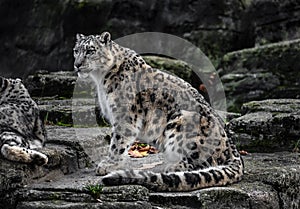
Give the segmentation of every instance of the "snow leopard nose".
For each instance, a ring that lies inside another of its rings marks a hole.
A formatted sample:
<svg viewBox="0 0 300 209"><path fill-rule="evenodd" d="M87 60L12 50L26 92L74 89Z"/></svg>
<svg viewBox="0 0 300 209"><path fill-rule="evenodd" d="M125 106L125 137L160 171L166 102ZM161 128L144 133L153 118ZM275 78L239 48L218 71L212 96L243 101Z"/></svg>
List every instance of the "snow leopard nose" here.
<svg viewBox="0 0 300 209"><path fill-rule="evenodd" d="M82 62L78 61L75 60L74 65L76 69L77 67L77 69L81 67L82 66Z"/></svg>

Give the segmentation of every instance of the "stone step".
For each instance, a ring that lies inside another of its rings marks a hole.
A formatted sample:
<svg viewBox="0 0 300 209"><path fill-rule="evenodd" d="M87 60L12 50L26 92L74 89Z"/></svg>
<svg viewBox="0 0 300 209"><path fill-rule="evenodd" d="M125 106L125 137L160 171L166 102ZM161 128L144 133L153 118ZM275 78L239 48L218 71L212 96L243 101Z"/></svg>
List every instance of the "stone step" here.
<svg viewBox="0 0 300 209"><path fill-rule="evenodd" d="M56 201L51 200L49 201L40 201L34 202L36 201L28 202L22 202L21 204L17 205L16 209L29 209L27 208L34 209L121 209L119 208L130 209L134 208L139 209L155 209L156 207L151 206L151 205L144 201L136 202L131 203L126 201L122 202L111 202L99 203L95 202L87 203L78 203L63 201Z"/></svg>
<svg viewBox="0 0 300 209"><path fill-rule="evenodd" d="M254 101L247 103L242 106L242 111L243 115L230 121L228 127L231 131L230 136L233 138L240 149L244 149L253 152L265 152L284 151L282 150L299 152L300 146L300 99L270 99L272 100Z"/></svg>
<svg viewBox="0 0 300 209"><path fill-rule="evenodd" d="M191 208L239 208L248 209L255 208L259 209L274 208L298 208L300 197L300 166L299 153L276 153L274 154L252 154L245 157L246 172L243 180L236 184L225 187L216 187L188 192L153 192L141 186L131 185L108 187L97 187L100 177L95 175L91 170L85 170L50 181L37 183L28 186L27 188L18 190L15 195L18 202L16 209L27 208L31 208L35 209L48 208L54 209L63 208L102 208L106 209L115 208L176 208L182 209Z"/></svg>
<svg viewBox="0 0 300 209"><path fill-rule="evenodd" d="M300 98L300 84L299 80L300 76L300 62L300 39L295 39L297 40L280 42L273 44L269 44L253 48L232 52L225 55L222 60L218 68L219 70L221 79L223 83L227 98L229 111L239 112L242 104L249 101L257 100L281 98Z"/></svg>
<svg viewBox="0 0 300 209"><path fill-rule="evenodd" d="M39 107L42 120L48 125L70 126L81 127L97 127L95 126L106 127L110 125L101 114L100 108L97 105L95 99L76 99L76 101L69 99L57 100L46 97L47 98L34 98ZM240 114L236 113L231 113L222 111L218 111L218 114L227 121L240 116Z"/></svg>
<svg viewBox="0 0 300 209"><path fill-rule="evenodd" d="M51 125L67 126L84 127L95 127L97 126L104 127L109 125L101 115L100 110L97 105L95 99L76 99L76 101L71 99L55 100L47 98L35 98L40 110L41 117L46 124Z"/></svg>
<svg viewBox="0 0 300 209"><path fill-rule="evenodd" d="M300 137L300 121L299 117L300 113L300 100L294 99L281 99L277 100L271 100L255 101L242 105L242 116L235 114L219 112L229 123L228 127L230 136L236 141L238 148L256 152L287 151L291 151L296 148L300 148L296 146ZM104 120L99 111L95 107L94 100L86 99L80 101L81 106L72 106L72 100L39 100L38 103L41 110L42 117L46 124L53 124L63 126L86 127L106 127L110 125ZM288 129L285 127L291 127Z"/></svg>
<svg viewBox="0 0 300 209"><path fill-rule="evenodd" d="M94 161L99 161L101 156L99 153L106 155L106 151L109 144L110 128L70 128L55 126L46 126L47 136L47 140L44 148L40 149L39 150L48 156L48 161L47 165L40 167L31 165L27 166L26 164L11 162L4 159L0 158L1 163L0 170L0 193L5 190L9 190L16 187L12 182L21 185L25 185L31 182L31 179L35 179L44 178L48 173L51 177L54 172L54 177L57 175L64 175L73 173L80 169L92 167L94 166Z"/></svg>
<svg viewBox="0 0 300 209"><path fill-rule="evenodd" d="M72 97L77 76L71 71L67 71L53 72L49 73L48 71L39 71L32 75L29 75L24 81L24 83L29 92L32 97L51 97L64 98L68 98Z"/></svg>
<svg viewBox="0 0 300 209"><path fill-rule="evenodd" d="M220 208L220 207L249 209L254 208L298 208L300 199L300 153L281 152L269 154L257 153L252 153L244 157L245 167L245 176L241 182L225 187L217 187L187 192L153 192L141 186L130 185L126 186L104 187L99 186L100 178L94 174L95 162L99 162L107 154L108 144L107 135L110 134L109 128L67 128L51 126L47 126L48 142L43 150L49 157L49 164L39 168L28 165L13 163L1 160L0 175L1 179L0 200L0 208L15 208L19 209L28 208L36 209L45 208L51 209L101 208L180 208ZM156 154L141 159L133 158L128 159L126 165L131 168L148 169L159 172L164 168L164 159L162 155Z"/></svg>

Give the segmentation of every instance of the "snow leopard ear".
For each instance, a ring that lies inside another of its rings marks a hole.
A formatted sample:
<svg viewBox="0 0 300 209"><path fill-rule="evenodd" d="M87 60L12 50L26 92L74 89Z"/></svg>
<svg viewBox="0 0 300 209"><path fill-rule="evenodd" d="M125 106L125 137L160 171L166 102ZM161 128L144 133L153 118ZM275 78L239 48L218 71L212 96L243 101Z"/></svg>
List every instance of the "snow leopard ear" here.
<svg viewBox="0 0 300 209"><path fill-rule="evenodd" d="M0 92L2 92L8 85L8 79L4 78L5 77L0 76Z"/></svg>
<svg viewBox="0 0 300 209"><path fill-rule="evenodd" d="M102 44L106 44L110 42L111 40L111 36L109 32L104 32L100 35L99 39Z"/></svg>
<svg viewBox="0 0 300 209"><path fill-rule="evenodd" d="M78 41L84 38L85 36L82 34L76 34L76 37L77 41Z"/></svg>
<svg viewBox="0 0 300 209"><path fill-rule="evenodd" d="M0 91L2 88L2 86L4 79L1 75L0 77Z"/></svg>

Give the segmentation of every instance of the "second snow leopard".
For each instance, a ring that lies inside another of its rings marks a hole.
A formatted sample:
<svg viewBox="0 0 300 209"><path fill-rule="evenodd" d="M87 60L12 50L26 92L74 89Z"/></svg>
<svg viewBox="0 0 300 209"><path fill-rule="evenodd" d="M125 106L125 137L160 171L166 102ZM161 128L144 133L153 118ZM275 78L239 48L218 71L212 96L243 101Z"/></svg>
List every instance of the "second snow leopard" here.
<svg viewBox="0 0 300 209"><path fill-rule="evenodd" d="M37 104L33 101L24 85L23 84L20 79L7 79L0 76L0 142L1 156L9 160L25 163L30 163L38 165L43 165L47 163L48 159L46 155L33 149L42 147L46 139L46 135L43 123L40 117L39 110Z"/></svg>

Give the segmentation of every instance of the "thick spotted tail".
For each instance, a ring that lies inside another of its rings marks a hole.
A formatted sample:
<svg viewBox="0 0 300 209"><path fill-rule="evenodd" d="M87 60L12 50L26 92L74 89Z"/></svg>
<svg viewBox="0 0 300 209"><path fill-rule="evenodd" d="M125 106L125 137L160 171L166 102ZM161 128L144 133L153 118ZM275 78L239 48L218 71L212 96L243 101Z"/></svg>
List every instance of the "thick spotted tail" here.
<svg viewBox="0 0 300 209"><path fill-rule="evenodd" d="M111 186L115 185L134 184L142 185L152 190L157 191L189 191L209 187L218 186L222 186L230 184L241 180L243 173L244 168L242 159L238 160L236 159L232 162L224 165L193 171L172 172L166 173L155 173L150 171L134 170L122 170L113 172L103 177L102 181L105 185L109 185Z"/></svg>

